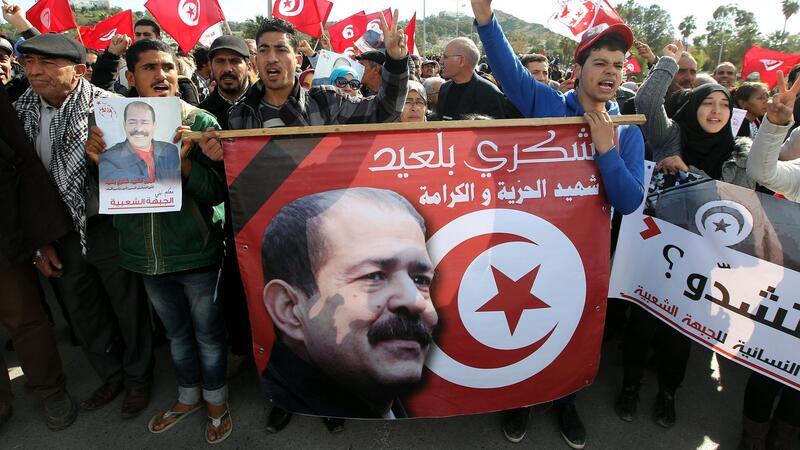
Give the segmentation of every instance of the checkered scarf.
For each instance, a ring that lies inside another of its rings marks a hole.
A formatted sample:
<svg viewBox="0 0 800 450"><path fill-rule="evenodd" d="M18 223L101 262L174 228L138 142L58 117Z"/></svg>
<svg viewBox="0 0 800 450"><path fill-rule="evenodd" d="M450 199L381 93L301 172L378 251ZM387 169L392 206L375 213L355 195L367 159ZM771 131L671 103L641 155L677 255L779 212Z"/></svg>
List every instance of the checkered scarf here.
<svg viewBox="0 0 800 450"><path fill-rule="evenodd" d="M84 255L87 247L86 240L86 206L88 166L89 162L85 155L85 146L88 136L89 117L92 112L94 99L114 95L92 85L84 79L80 79L78 85L68 96L53 118L48 131L52 145L52 156L50 166L50 175L70 213L75 229L79 234ZM14 104L27 136L34 143L39 132L41 97L29 88Z"/></svg>

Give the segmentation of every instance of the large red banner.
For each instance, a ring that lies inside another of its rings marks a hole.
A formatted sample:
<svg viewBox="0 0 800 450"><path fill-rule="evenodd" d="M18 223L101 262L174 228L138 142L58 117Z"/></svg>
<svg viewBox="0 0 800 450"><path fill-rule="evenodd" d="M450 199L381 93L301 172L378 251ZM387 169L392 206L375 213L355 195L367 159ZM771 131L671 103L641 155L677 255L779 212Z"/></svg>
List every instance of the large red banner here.
<svg viewBox="0 0 800 450"><path fill-rule="evenodd" d="M295 412L327 416L378 418L450 416L507 409L550 401L592 384L598 365L609 273L609 214L586 125L555 125L431 130L346 132L225 139L224 150L239 263L247 292L257 365L273 401Z"/></svg>

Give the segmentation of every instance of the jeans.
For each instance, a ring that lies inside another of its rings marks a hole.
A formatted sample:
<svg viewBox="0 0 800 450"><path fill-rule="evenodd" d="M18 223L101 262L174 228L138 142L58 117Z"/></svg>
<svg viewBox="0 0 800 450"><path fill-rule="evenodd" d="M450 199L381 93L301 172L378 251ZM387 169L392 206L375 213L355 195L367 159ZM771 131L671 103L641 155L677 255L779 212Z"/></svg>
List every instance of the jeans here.
<svg viewBox="0 0 800 450"><path fill-rule="evenodd" d="M171 354L179 388L179 402L186 404L195 404L199 402L202 388L202 398L212 405L223 405L227 400L226 372L227 354L225 331L220 305L217 299L217 285L220 270L214 269L208 271L175 273L171 274L144 276L145 287L155 310L165 327L170 343Z"/></svg>

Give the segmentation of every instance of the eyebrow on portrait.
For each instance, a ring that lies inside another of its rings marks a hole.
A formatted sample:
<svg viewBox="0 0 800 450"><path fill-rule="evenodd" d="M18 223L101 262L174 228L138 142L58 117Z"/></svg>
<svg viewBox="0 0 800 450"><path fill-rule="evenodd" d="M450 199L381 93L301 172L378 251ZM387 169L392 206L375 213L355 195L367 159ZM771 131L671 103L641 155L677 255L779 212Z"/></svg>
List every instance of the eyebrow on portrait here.
<svg viewBox="0 0 800 450"><path fill-rule="evenodd" d="M356 274L368 269L377 267L385 271L392 271L397 269L401 264L401 260L398 258L372 258L357 263L346 270L346 274ZM418 273L433 272L433 267L428 263L421 260L414 260L409 265L409 272Z"/></svg>

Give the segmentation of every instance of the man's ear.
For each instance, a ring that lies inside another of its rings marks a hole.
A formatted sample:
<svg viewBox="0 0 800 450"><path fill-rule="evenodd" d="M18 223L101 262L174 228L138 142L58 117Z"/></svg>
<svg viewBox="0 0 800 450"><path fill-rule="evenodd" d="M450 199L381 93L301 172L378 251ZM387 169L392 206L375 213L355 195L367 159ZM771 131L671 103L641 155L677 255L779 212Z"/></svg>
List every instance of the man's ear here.
<svg viewBox="0 0 800 450"><path fill-rule="evenodd" d="M84 64L76 64L74 67L75 72L77 77L84 77L86 73L88 67Z"/></svg>
<svg viewBox="0 0 800 450"><path fill-rule="evenodd" d="M135 82L135 78L134 75L131 70L126 70L125 75L127 81L129 86L133 87L135 85L134 80Z"/></svg>
<svg viewBox="0 0 800 450"><path fill-rule="evenodd" d="M272 280L264 287L263 294L263 303L275 326L282 334L296 341L304 342L304 335L301 320L297 313L301 302L306 296L301 292L282 280Z"/></svg>
<svg viewBox="0 0 800 450"><path fill-rule="evenodd" d="M296 56L297 60L297 64L298 66L302 66L303 60L303 55L299 53Z"/></svg>

